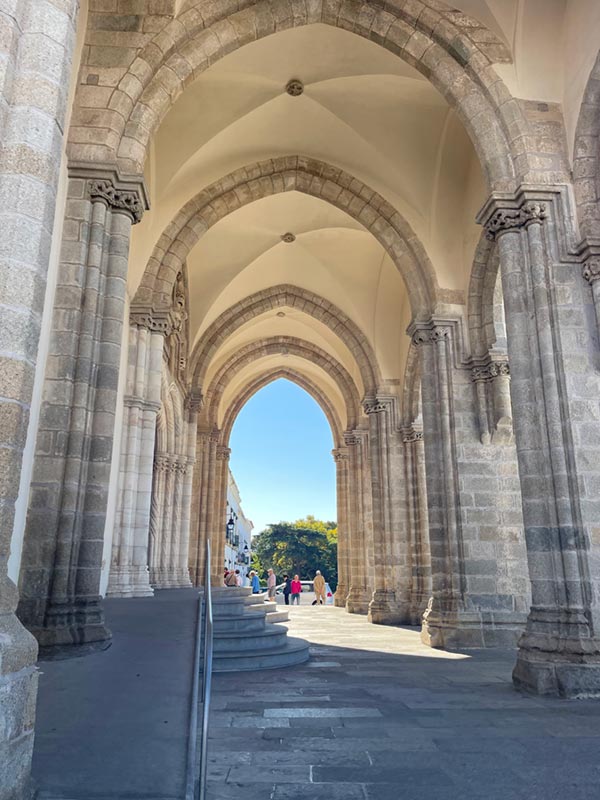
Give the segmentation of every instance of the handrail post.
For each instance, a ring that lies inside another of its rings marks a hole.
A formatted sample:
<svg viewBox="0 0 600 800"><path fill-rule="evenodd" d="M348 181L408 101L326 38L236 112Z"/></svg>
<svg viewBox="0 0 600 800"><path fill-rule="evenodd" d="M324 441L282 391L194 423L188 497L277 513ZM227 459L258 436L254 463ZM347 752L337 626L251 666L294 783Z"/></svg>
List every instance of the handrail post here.
<svg viewBox="0 0 600 800"><path fill-rule="evenodd" d="M206 550L205 583L204 587L205 597L204 653L202 683L202 732L200 748L200 772L198 800L204 800L206 792L207 766L208 727L210 708L210 697L212 678L213 646L213 616L210 577L211 552L210 541L206 542Z"/></svg>

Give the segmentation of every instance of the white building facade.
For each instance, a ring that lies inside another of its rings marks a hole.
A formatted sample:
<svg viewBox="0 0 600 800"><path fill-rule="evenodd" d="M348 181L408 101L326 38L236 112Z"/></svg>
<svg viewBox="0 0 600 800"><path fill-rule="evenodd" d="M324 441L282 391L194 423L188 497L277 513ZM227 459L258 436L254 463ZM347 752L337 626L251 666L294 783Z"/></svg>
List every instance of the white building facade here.
<svg viewBox="0 0 600 800"><path fill-rule="evenodd" d="M226 519L226 533L224 555L224 569L239 569L244 585L247 585L247 578L250 570L251 550L251 537L254 523L245 516L242 508L239 490L231 471L228 471Z"/></svg>

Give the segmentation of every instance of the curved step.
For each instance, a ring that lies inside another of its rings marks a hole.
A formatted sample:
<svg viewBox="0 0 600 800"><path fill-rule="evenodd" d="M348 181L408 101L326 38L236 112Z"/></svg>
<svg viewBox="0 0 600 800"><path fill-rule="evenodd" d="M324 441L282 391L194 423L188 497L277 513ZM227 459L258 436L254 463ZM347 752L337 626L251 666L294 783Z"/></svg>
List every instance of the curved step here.
<svg viewBox="0 0 600 800"><path fill-rule="evenodd" d="M244 631L235 631L216 634L214 638L214 656L229 652L240 655L250 652L261 651L265 652L280 648L285 645L287 636L287 628L283 626L266 626L263 631L252 633Z"/></svg>
<svg viewBox="0 0 600 800"><path fill-rule="evenodd" d="M219 673L227 672L248 671L267 669L273 669L305 663L309 658L308 643L301 639L288 637L285 646L272 651L245 652L242 656L239 652L224 654L215 654L213 662L213 671Z"/></svg>
<svg viewBox="0 0 600 800"><path fill-rule="evenodd" d="M289 621L289 610L278 610L276 611L272 611L267 613L265 618L266 622L271 623L276 623L285 622Z"/></svg>
<svg viewBox="0 0 600 800"><path fill-rule="evenodd" d="M246 631L251 632L264 630L265 622L270 615L264 615L260 613L244 613L236 616L232 615L215 616L213 621L215 636L219 635L222 632Z"/></svg>

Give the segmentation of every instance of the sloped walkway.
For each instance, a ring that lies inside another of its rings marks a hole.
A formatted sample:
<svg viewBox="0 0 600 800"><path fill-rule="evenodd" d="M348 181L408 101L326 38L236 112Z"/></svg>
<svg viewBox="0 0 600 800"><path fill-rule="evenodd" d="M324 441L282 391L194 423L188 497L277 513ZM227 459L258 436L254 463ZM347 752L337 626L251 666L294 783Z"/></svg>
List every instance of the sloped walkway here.
<svg viewBox="0 0 600 800"><path fill-rule="evenodd" d="M600 795L600 701L564 701L523 696L514 691L510 682L514 653L482 650L460 655L435 651L421 645L416 629L375 626L333 607L292 607L290 633L311 641L313 658L308 664L282 670L214 676L209 752L211 769L208 800L499 800L596 800Z"/></svg>
<svg viewBox="0 0 600 800"><path fill-rule="evenodd" d="M185 792L190 703L198 591L193 589L173 589L156 593L155 597L106 601L106 617L114 638L108 650L66 660L41 662L33 766L33 774L39 789L38 800L180 800Z"/></svg>

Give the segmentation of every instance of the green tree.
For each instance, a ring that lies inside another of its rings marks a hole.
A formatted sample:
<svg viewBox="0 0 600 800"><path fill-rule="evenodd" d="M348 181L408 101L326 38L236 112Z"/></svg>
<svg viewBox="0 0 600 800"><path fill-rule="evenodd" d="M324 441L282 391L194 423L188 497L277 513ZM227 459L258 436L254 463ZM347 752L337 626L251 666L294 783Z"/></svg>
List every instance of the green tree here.
<svg viewBox="0 0 600 800"><path fill-rule="evenodd" d="M335 522L323 522L310 516L294 523L282 522L270 525L253 539L253 563L259 564L263 570L269 567L274 568L279 580L285 572L291 575L298 573L302 579L311 579L319 568L334 591L337 585L337 528Z"/></svg>

